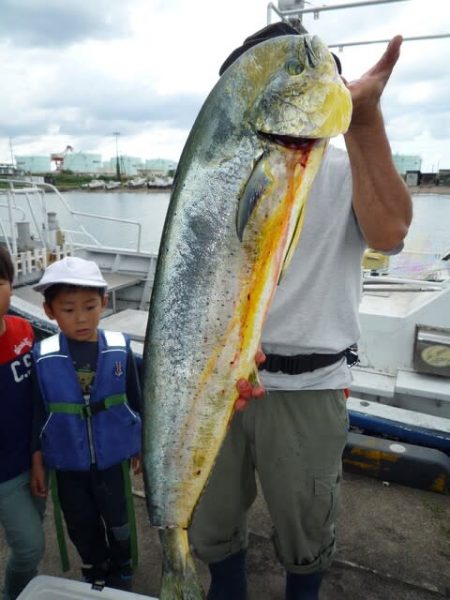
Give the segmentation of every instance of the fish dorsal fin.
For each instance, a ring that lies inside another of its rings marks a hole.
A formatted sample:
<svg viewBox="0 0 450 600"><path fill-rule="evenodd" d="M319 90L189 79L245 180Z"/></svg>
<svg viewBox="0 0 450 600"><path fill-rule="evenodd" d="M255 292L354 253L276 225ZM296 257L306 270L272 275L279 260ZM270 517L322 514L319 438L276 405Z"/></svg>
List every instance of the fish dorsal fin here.
<svg viewBox="0 0 450 600"><path fill-rule="evenodd" d="M259 200L264 194L270 183L270 178L265 174L264 164L267 157L267 152L263 152L256 162L251 173L239 198L236 216L236 232L239 239L242 243L245 228L250 219L252 213Z"/></svg>

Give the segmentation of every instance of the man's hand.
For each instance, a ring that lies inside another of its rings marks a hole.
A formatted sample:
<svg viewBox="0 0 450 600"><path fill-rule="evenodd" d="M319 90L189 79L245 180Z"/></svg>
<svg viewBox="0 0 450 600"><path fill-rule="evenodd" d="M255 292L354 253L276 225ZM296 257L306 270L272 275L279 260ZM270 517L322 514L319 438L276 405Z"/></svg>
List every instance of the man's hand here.
<svg viewBox="0 0 450 600"><path fill-rule="evenodd" d="M353 113L349 131L360 126L371 126L374 120L377 116L380 98L400 55L400 49L403 39L401 35L397 35L392 39L378 62L358 79L346 83L352 97L353 107Z"/></svg>
<svg viewBox="0 0 450 600"><path fill-rule="evenodd" d="M249 381L245 379L241 379L237 381L236 387L239 393L239 396L235 403L235 410L240 411L245 409L249 401L255 398L259 398L265 394L264 388L258 384L254 385ZM259 349L256 355L255 360L257 367L267 359L263 351Z"/></svg>

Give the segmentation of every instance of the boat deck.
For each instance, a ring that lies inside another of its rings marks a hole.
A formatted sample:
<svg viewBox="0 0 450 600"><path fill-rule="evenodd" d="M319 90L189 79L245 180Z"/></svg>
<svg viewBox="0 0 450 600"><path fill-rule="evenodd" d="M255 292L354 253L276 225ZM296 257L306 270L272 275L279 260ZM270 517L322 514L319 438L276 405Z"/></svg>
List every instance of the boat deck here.
<svg viewBox="0 0 450 600"><path fill-rule="evenodd" d="M338 549L335 561L325 577L321 592L321 600L434 600L448 598L450 593L450 573L448 567L450 559L450 502L446 496L393 484L389 485L363 476L345 473L342 490L342 507L337 525ZM260 493L250 513L249 524L250 533L248 559L249 600L281 600L284 596L284 572L276 559L271 540L271 521ZM161 567L161 551L157 530L150 527L143 493L143 484L140 476L133 481L139 545L139 564L134 577L134 592L158 598ZM46 552L40 568L41 574L80 580L80 562L70 542L68 546L71 568L65 575L61 570L52 516L52 505L49 499L45 522L46 538ZM208 569L197 561L198 572L203 585L206 589L209 581ZM0 538L0 572L4 567L7 553L4 540Z"/></svg>
<svg viewBox="0 0 450 600"><path fill-rule="evenodd" d="M102 328L114 331L120 331L129 335L134 340L140 342L144 341L145 334L148 317L148 311L132 309L126 309L122 311L108 316L101 320L101 326Z"/></svg>
<svg viewBox="0 0 450 600"><path fill-rule="evenodd" d="M14 296L13 305L23 310L28 309L32 315L45 321L49 321L45 314L42 306L43 302L43 295L33 289L32 285L24 285L19 287L14 287ZM116 310L116 293L120 290L142 283L142 278L135 275L131 275L119 273L113 273L103 272L102 274L108 285L108 294L110 298L111 307L108 311L107 315ZM114 328L118 330L123 331L119 326ZM145 311L135 311L140 313ZM112 326L107 328L113 329ZM145 325L143 325L145 331Z"/></svg>

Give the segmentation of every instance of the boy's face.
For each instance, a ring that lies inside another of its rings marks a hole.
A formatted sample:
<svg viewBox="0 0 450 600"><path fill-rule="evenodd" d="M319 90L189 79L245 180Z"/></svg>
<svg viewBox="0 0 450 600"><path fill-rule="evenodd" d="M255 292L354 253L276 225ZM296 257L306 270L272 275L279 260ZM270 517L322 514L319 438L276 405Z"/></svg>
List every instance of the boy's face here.
<svg viewBox="0 0 450 600"><path fill-rule="evenodd" d="M8 312L10 305L10 300L12 292L12 288L9 280L3 279L0 278L0 319Z"/></svg>
<svg viewBox="0 0 450 600"><path fill-rule="evenodd" d="M44 309L48 317L57 321L58 325L63 333L69 338L78 341L97 341L97 329L101 315L107 303L107 299L106 295L102 298L96 289L76 289L58 293L51 303L51 306L44 302Z"/></svg>

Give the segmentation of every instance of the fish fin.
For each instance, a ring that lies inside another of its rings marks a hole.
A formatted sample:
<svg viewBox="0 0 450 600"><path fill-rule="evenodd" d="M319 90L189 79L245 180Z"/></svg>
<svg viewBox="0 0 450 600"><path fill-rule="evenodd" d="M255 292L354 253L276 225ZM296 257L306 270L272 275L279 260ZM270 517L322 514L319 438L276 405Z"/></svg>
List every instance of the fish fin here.
<svg viewBox="0 0 450 600"><path fill-rule="evenodd" d="M261 385L259 374L259 372L257 368L254 368L250 374L248 379L251 384L255 386L257 385Z"/></svg>
<svg viewBox="0 0 450 600"><path fill-rule="evenodd" d="M270 181L265 172L264 166L267 156L267 152L264 152L257 160L241 194L238 201L238 207L236 217L236 230L238 238L242 242L245 228L258 201L268 188Z"/></svg>
<svg viewBox="0 0 450 600"><path fill-rule="evenodd" d="M288 247L285 255L278 280L278 284L280 283L286 273L288 268L297 246L303 226L305 215L305 209L306 203L304 202L299 213L295 228Z"/></svg>
<svg viewBox="0 0 450 600"><path fill-rule="evenodd" d="M163 552L163 569L161 583L160 600L204 600L205 596L197 576L194 560L190 552L187 530L182 528L168 528L161 531L160 535Z"/></svg>

